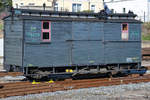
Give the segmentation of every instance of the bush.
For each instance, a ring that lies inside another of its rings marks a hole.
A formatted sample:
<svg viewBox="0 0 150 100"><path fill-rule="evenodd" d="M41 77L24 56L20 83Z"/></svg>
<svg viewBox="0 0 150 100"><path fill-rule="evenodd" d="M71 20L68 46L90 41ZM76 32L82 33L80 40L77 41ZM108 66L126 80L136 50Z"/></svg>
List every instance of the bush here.
<svg viewBox="0 0 150 100"><path fill-rule="evenodd" d="M147 40L145 41L150 40L150 22L145 22L144 24L143 22L142 29L142 40Z"/></svg>
<svg viewBox="0 0 150 100"><path fill-rule="evenodd" d="M150 30L150 22L147 22L142 25L148 30Z"/></svg>
<svg viewBox="0 0 150 100"><path fill-rule="evenodd" d="M142 40L147 41L149 41L150 39L150 34L146 35L142 35Z"/></svg>
<svg viewBox="0 0 150 100"><path fill-rule="evenodd" d="M91 13L94 11L89 10L85 10L81 12Z"/></svg>

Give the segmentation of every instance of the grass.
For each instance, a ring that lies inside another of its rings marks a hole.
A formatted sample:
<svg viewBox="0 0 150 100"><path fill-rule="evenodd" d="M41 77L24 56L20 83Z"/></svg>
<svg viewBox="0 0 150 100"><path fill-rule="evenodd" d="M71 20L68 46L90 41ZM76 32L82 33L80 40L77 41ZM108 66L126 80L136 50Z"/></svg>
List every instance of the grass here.
<svg viewBox="0 0 150 100"><path fill-rule="evenodd" d="M150 34L146 35L142 35L142 40L145 41L150 41Z"/></svg>
<svg viewBox="0 0 150 100"><path fill-rule="evenodd" d="M0 39L3 38L3 22L4 21L0 20Z"/></svg>
<svg viewBox="0 0 150 100"><path fill-rule="evenodd" d="M144 24L143 22L142 29L142 40L145 41L150 41L150 22L145 22Z"/></svg>
<svg viewBox="0 0 150 100"><path fill-rule="evenodd" d="M0 23L0 31L3 31L3 23Z"/></svg>

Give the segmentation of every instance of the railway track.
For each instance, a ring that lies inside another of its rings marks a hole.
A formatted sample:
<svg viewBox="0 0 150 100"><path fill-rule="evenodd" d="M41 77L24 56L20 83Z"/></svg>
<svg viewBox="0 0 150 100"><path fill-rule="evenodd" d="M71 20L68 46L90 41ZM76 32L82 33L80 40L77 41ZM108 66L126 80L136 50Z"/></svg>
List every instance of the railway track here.
<svg viewBox="0 0 150 100"><path fill-rule="evenodd" d="M135 83L146 82L150 82L150 75L144 75L146 76L138 77L130 77L114 78L95 79L78 80L73 80L57 81L53 83L54 82L48 83L49 82L34 83L34 84L30 82L22 82L8 83L4 83L0 84L2 86L4 87L0 88L0 98L3 98L13 96L18 96L30 94L35 94L45 92L49 92L62 91L75 89L86 88L92 87L107 86L117 85L124 84Z"/></svg>

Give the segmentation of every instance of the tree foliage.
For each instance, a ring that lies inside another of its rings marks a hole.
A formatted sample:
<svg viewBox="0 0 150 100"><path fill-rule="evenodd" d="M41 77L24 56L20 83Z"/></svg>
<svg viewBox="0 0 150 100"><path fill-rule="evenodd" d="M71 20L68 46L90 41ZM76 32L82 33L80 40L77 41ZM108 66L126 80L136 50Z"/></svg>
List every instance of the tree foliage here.
<svg viewBox="0 0 150 100"><path fill-rule="evenodd" d="M12 5L12 0L0 0L0 8L1 10L7 7L11 7Z"/></svg>
<svg viewBox="0 0 150 100"><path fill-rule="evenodd" d="M147 22L143 24L146 29L149 30L150 30L150 22Z"/></svg>

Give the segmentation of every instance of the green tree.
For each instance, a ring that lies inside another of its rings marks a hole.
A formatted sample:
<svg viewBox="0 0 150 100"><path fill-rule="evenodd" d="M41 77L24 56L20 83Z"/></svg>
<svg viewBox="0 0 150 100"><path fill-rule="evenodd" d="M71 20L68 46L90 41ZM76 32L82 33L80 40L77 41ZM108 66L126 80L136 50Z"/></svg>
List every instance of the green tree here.
<svg viewBox="0 0 150 100"><path fill-rule="evenodd" d="M0 0L0 8L1 10L7 7L11 7L12 5L12 0Z"/></svg>
<svg viewBox="0 0 150 100"><path fill-rule="evenodd" d="M0 0L0 9L3 8L3 4L2 0Z"/></svg>
<svg viewBox="0 0 150 100"><path fill-rule="evenodd" d="M6 6L4 7L8 6L12 6L12 0L1 0L3 4L3 6Z"/></svg>

